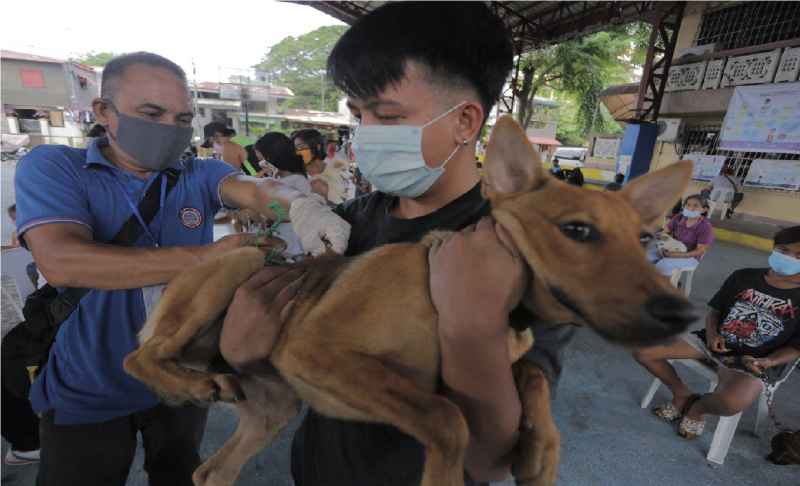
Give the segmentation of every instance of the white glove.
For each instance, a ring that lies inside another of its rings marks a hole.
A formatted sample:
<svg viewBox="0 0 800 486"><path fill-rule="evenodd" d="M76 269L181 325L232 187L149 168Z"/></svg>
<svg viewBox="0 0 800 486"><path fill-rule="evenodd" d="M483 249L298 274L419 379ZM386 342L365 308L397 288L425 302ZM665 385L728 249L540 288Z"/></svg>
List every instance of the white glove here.
<svg viewBox="0 0 800 486"><path fill-rule="evenodd" d="M347 247L351 228L349 224L338 216L325 204L316 198L304 197L293 201L290 206L289 217L295 233L299 239L304 251L315 256L323 254L327 248L325 240L330 244L330 249L339 254L343 254Z"/></svg>

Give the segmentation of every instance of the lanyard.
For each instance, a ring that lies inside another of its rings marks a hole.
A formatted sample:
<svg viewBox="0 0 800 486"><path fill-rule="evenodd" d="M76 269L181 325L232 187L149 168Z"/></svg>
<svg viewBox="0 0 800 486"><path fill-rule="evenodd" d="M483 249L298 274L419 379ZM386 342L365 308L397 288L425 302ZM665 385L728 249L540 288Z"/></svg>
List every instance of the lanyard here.
<svg viewBox="0 0 800 486"><path fill-rule="evenodd" d="M155 238L139 212L138 207L134 204L121 182L115 178L114 179L122 190L123 195L130 208L142 227L145 233L158 248L160 246L159 241L160 240ZM160 203L159 210L163 209L165 203L167 183L167 178L165 174L161 174ZM161 234L162 225L159 223L159 238ZM159 219L163 218L159 215Z"/></svg>

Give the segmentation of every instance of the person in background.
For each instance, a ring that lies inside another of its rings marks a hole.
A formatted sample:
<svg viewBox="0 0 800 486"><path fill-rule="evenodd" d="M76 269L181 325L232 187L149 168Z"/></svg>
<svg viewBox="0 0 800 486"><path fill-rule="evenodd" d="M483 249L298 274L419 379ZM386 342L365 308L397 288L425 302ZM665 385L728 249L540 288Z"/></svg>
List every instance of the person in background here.
<svg viewBox="0 0 800 486"><path fill-rule="evenodd" d="M584 186L584 177L580 167L576 167L569 171L567 178L567 183L580 187Z"/></svg>
<svg viewBox="0 0 800 486"><path fill-rule="evenodd" d="M242 165L242 171L247 175L255 177L264 177L266 170L260 167L261 158L259 156L255 148L255 144L249 144L244 147L247 155Z"/></svg>
<svg viewBox="0 0 800 486"><path fill-rule="evenodd" d="M640 348L634 352L635 359L669 388L673 396L671 401L653 409L653 413L663 419L671 422L680 420L677 433L688 440L703 434L705 415L732 416L746 409L759 397L765 383L772 384L784 377L800 356L800 225L780 230L774 237L774 250L768 260L769 268L751 268L737 270L730 275L710 301L704 330L695 331L668 344ZM668 359L703 359L711 361L718 367L719 384L713 393L694 395L676 373Z"/></svg>
<svg viewBox="0 0 800 486"><path fill-rule="evenodd" d="M0 426L3 438L10 444L4 460L5 464L9 466L16 466L36 463L40 460L39 419L33 411L29 400L25 397L21 397L11 391L13 387L6 387L6 380L13 371L4 367L2 374L2 394L0 398L2 415ZM35 263L31 262L26 268L27 274L34 286L38 288L38 272ZM2 250L12 249L20 247L16 230L12 230L10 244L2 246ZM16 225L16 205L12 205L7 208L8 215L14 225Z"/></svg>
<svg viewBox="0 0 800 486"><path fill-rule="evenodd" d="M625 177L624 174L618 173L614 176L614 181L606 185L605 188L606 191L618 191L622 189Z"/></svg>
<svg viewBox="0 0 800 486"><path fill-rule="evenodd" d="M243 163L247 160L247 154L243 147L231 140L236 135L236 131L230 128L219 125L215 131L212 140L214 151L220 159L237 169L242 170Z"/></svg>
<svg viewBox="0 0 800 486"><path fill-rule="evenodd" d="M268 132L255 143L255 150L261 158L277 169L276 179L282 183L295 189L304 195L308 196L312 195L312 188L307 176L303 159L295 151L295 147L291 140L282 133L274 132ZM289 222L282 222L277 229L277 235L287 243L287 248L286 252L290 255L298 255L304 252L298 238Z"/></svg>
<svg viewBox="0 0 800 486"><path fill-rule="evenodd" d="M564 177L562 169L558 157L554 157L552 161L552 166L550 170L551 173L560 179L564 180Z"/></svg>
<svg viewBox="0 0 800 486"><path fill-rule="evenodd" d="M704 190L708 195L708 199L713 202L721 202L730 204L727 210L726 217L731 217L735 209L741 202L743 197L741 180L735 177L734 169L730 166L726 166L721 170L720 174L710 181L709 185Z"/></svg>
<svg viewBox="0 0 800 486"><path fill-rule="evenodd" d="M306 170L311 181L313 191L320 195L332 204L338 204L347 200L348 187L352 182L347 161L335 159L326 164L325 160L327 156L326 148L327 142L323 135L318 131L313 129L303 129L292 134L292 141L298 154L302 157L306 165Z"/></svg>
<svg viewBox="0 0 800 486"><path fill-rule="evenodd" d="M665 251L661 254L654 246L648 252L648 257L655 265L658 272L663 275L671 276L674 269L691 269L696 268L709 246L713 243L714 237L713 229L709 220L702 215L703 207L703 199L698 195L692 195L687 197L683 206L682 212L671 219L664 229L665 233L683 243L688 248L686 252Z"/></svg>
<svg viewBox="0 0 800 486"><path fill-rule="evenodd" d="M38 288L39 284L39 273L35 262L30 262L26 267L26 273L34 288ZM3 245L2 250L14 249L20 247L20 243L18 239L16 229L11 231L9 245ZM7 214L12 222L16 227L16 204L13 204L7 208Z"/></svg>

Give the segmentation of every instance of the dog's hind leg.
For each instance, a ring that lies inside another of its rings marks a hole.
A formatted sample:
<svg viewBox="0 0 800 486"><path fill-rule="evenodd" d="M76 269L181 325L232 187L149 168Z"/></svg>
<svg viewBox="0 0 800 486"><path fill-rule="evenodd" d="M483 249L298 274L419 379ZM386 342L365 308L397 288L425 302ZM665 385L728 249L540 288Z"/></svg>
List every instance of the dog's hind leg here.
<svg viewBox="0 0 800 486"><path fill-rule="evenodd" d="M517 448L517 456L512 466L512 470L517 486L555 486L560 454L560 435L551 414L549 385L545 376L541 369L523 359L514 363L513 370L522 406L522 421Z"/></svg>
<svg viewBox="0 0 800 486"><path fill-rule="evenodd" d="M196 339L208 333L230 303L237 288L263 265L264 254L256 248L242 248L187 270L171 281L157 307L140 334L142 345L124 359L124 367L127 372L146 384L170 402L178 403L187 401L200 402L220 400L233 401L241 397L241 391L233 375L215 374L188 369L180 364L183 352Z"/></svg>
<svg viewBox="0 0 800 486"><path fill-rule="evenodd" d="M426 448L426 457L421 486L463 486L464 455L469 439L468 425L458 406L446 398L422 387L415 382L386 366L379 358L350 350L339 350L325 344L306 338L288 343L287 347L273 353L272 361L303 399L314 409L329 416L390 424L418 440Z"/></svg>
<svg viewBox="0 0 800 486"><path fill-rule="evenodd" d="M245 401L236 403L239 420L237 428L234 433L218 451L201 465L193 474L193 480L196 486L232 486L240 474L241 469L248 460L273 441L275 437L300 410L300 402L295 393L285 380L277 374L269 376L241 376L241 383L247 397Z"/></svg>

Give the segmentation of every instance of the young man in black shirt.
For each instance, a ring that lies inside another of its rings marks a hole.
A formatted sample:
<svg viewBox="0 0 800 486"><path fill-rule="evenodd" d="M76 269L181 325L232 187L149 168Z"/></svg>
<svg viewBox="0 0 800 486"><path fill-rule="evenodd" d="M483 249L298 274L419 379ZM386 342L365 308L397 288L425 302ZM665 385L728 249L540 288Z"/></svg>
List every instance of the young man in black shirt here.
<svg viewBox="0 0 800 486"><path fill-rule="evenodd" d="M504 340L510 318L533 320L519 309L511 313L521 291L522 267L502 246L492 222L477 223L490 213L489 203L482 198L475 160L475 144L490 109L498 99L513 62L513 50L506 28L484 3L432 2L400 2L387 4L362 18L336 43L328 62L328 70L336 85L347 93L349 109L360 122L352 144L359 168L377 191L339 206L335 211L352 226L346 255L355 256L383 244L417 241L432 229L458 230L475 228L456 238L457 242L431 259L432 298L439 312L439 334L442 351L442 390L464 410L472 435L466 461L467 472L478 481L508 477L510 455L520 422L520 405ZM297 486L336 485L418 485L423 467L423 446L392 426L331 419L311 410L293 440L292 473ZM221 345L226 358L232 354L240 367L267 357L278 325L265 326L265 316L280 314L273 309L288 300L287 291L279 292L294 276L267 268L240 289L226 317ZM561 370L561 351L572 336L573 325L535 328L536 344L528 357L553 384Z"/></svg>
<svg viewBox="0 0 800 486"><path fill-rule="evenodd" d="M760 394L764 382L773 383L782 378L800 356L800 225L782 230L775 235L773 252L769 259L770 268L741 269L732 273L710 301L705 329L690 334L669 345L642 348L635 353L636 359L673 392L673 400L653 410L656 415L671 421L680 419L678 434L686 438L695 438L703 432L703 416L707 414L726 416L734 415L747 408ZM684 358L706 359L719 367L720 383L715 393L693 396L667 360Z"/></svg>

